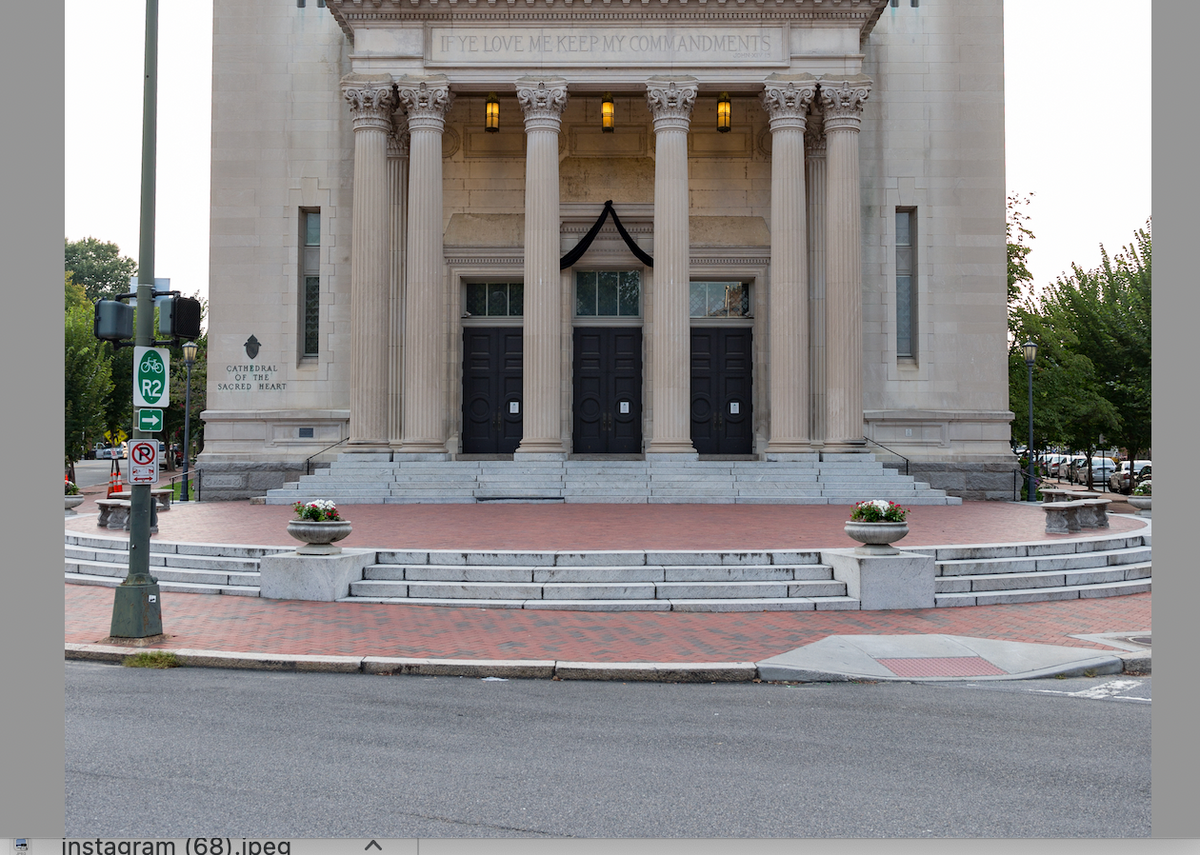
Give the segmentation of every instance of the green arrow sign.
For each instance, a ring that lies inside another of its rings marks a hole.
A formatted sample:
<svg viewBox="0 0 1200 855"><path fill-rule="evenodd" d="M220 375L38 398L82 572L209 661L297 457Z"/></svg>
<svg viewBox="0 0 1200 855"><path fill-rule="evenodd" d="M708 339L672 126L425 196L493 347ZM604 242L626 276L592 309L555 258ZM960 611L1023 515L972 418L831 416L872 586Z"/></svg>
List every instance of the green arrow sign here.
<svg viewBox="0 0 1200 855"><path fill-rule="evenodd" d="M155 409L143 408L138 411L138 419L137 430L145 432L158 432L162 430L164 424L163 413L162 409Z"/></svg>
<svg viewBox="0 0 1200 855"><path fill-rule="evenodd" d="M135 368L133 397L135 407L164 408L169 405L169 351L164 348L156 348L137 346L134 352L134 362Z"/></svg>

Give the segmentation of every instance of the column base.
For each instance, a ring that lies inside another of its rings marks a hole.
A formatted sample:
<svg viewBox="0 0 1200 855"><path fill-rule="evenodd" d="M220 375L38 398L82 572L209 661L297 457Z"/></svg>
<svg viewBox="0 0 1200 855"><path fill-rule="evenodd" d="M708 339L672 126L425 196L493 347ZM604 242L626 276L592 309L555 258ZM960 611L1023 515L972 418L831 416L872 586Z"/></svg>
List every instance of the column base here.
<svg viewBox="0 0 1200 855"><path fill-rule="evenodd" d="M688 448L682 448L672 451L663 451L656 449L649 450L645 453L644 458L648 463L660 462L699 461L699 453L689 446Z"/></svg>
<svg viewBox="0 0 1200 855"><path fill-rule="evenodd" d="M444 442L416 440L403 441L395 451L402 454L420 453L421 454L448 454L448 450Z"/></svg>
<svg viewBox="0 0 1200 855"><path fill-rule="evenodd" d="M568 458L568 454L559 447L559 450L552 451L530 450L526 450L519 448L515 451L513 457L514 461L566 461Z"/></svg>
<svg viewBox="0 0 1200 855"><path fill-rule="evenodd" d="M418 451L414 449L402 449L394 451L392 457L393 462L413 462L417 461L428 462L436 462L449 461L452 457L447 451L433 452Z"/></svg>
<svg viewBox="0 0 1200 855"><path fill-rule="evenodd" d="M815 463L819 462L819 456L817 452L812 450L805 452L778 452L772 451L768 448L765 457L766 461L771 462L796 462Z"/></svg>
<svg viewBox="0 0 1200 855"><path fill-rule="evenodd" d="M838 454L847 453L864 453L869 451L866 444L865 440L856 441L852 440L828 440L824 442L822 450L825 453L834 453Z"/></svg>
<svg viewBox="0 0 1200 855"><path fill-rule="evenodd" d="M652 441L646 449L646 456L648 460L654 454L668 455L689 454L694 455L698 458L698 453L692 443L690 440L672 440Z"/></svg>
<svg viewBox="0 0 1200 855"><path fill-rule="evenodd" d="M390 446L386 440L350 440L346 444L340 451L347 453L390 453Z"/></svg>
<svg viewBox="0 0 1200 855"><path fill-rule="evenodd" d="M813 449L811 444L808 440L800 439L785 439L781 440L773 439L768 442L766 450L768 456L775 454L805 454L812 453Z"/></svg>
<svg viewBox="0 0 1200 855"><path fill-rule="evenodd" d="M555 459L565 459L566 453L561 440L543 439L522 439L514 454L523 456L530 454L559 455Z"/></svg>

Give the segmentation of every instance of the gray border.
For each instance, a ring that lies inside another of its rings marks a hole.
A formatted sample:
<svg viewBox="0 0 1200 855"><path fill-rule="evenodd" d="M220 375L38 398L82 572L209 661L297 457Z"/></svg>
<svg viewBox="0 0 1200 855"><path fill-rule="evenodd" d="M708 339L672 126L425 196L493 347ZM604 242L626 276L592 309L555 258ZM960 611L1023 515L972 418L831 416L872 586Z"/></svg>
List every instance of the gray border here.
<svg viewBox="0 0 1200 855"><path fill-rule="evenodd" d="M1180 466L1166 470L1167 476L1160 479L1158 512L1159 536L1155 544L1156 576L1155 636L1159 646L1153 715L1153 833L1155 837L1200 837L1194 794L1200 787L1200 745L1195 738L1195 665L1189 654L1195 650L1194 610L1200 591L1195 559L1179 535L1195 525L1186 512L1195 465L1188 456L1195 445L1193 422L1194 357L1185 349L1197 339L1193 322L1198 304L1188 250L1195 245L1197 173L1190 137L1191 111L1177 109L1191 96L1189 60L1193 49L1194 24L1200 23L1200 11L1193 6L1159 10L1160 16L1153 26L1154 132L1152 155L1156 165L1153 192L1159 216L1156 224L1160 244L1158 304L1152 320L1158 358L1153 407L1154 445L1165 455L1179 455Z"/></svg>
<svg viewBox="0 0 1200 855"><path fill-rule="evenodd" d="M58 650L64 634L63 590L57 569L62 533L56 524L62 464L62 290L64 114L67 99L34 97L34 91L53 96L65 91L63 62L48 47L62 40L64 11L62 3L36 3L10 7L6 30L24 37L8 38L3 54L3 103L21 112L5 150L7 198L11 218L3 233L6 263L17 268L6 272L11 312L3 340L8 416L3 423L4 448L17 470L7 472L6 481L21 488L8 504L18 518L6 566L5 614L2 620L7 694L21 721L5 741L7 786L0 804L0 832L48 837L64 834L64 751L62 721L65 664Z"/></svg>

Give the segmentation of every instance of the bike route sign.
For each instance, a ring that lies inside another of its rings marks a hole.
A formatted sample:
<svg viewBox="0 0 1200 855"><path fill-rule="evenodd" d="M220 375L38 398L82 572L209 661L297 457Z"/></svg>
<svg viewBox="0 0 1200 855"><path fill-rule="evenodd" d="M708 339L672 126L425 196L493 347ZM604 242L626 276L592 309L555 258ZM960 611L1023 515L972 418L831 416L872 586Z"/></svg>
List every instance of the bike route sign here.
<svg viewBox="0 0 1200 855"><path fill-rule="evenodd" d="M169 350L162 348L136 346L134 350L134 407L165 408L169 405Z"/></svg>
<svg viewBox="0 0 1200 855"><path fill-rule="evenodd" d="M134 485L150 485L157 483L159 476L158 453L158 440L133 440L128 443L128 452L130 463L130 483Z"/></svg>

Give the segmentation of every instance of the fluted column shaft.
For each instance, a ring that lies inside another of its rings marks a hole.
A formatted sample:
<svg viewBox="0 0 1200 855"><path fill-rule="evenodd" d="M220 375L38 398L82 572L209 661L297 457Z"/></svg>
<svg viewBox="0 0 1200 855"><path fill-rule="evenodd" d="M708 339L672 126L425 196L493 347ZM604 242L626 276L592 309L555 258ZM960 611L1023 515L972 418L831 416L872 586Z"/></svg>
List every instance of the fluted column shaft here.
<svg viewBox="0 0 1200 855"><path fill-rule="evenodd" d="M394 101L390 76L349 76L343 79L343 93L350 105L354 131L354 150L351 261L351 350L352 376L350 402L349 450L386 449L388 436L388 384L390 268L388 232L389 214L389 185L387 179L387 140Z"/></svg>
<svg viewBox="0 0 1200 855"><path fill-rule="evenodd" d="M442 138L446 115L454 98L443 75L420 79L404 78L398 81L400 99L408 115L409 141L409 199L407 225L404 380L405 402L402 415L401 451L415 453L446 453L442 362L446 332L443 308L443 215Z"/></svg>
<svg viewBox="0 0 1200 855"><path fill-rule="evenodd" d="M402 435L404 325L404 292L408 154L408 137L407 122L403 112L393 113L393 131L388 140L388 181L391 199L389 228L390 250L390 283L388 433L389 441L398 444Z"/></svg>
<svg viewBox="0 0 1200 855"><path fill-rule="evenodd" d="M861 213L859 154L858 137L864 103L869 95L871 80L860 74L848 78L824 76L820 79L824 119L828 185L826 235L826 294L827 374L826 451L863 449Z"/></svg>
<svg viewBox="0 0 1200 855"><path fill-rule="evenodd" d="M558 147L561 114L567 103L567 82L560 78L524 78L516 82L518 101L524 113L527 142L525 197L523 370L523 436L516 453L564 453L561 424L562 342L561 324L562 292L559 267L560 237Z"/></svg>
<svg viewBox="0 0 1200 855"><path fill-rule="evenodd" d="M769 310L770 436L767 451L778 453L801 453L810 451L809 419L808 296L804 134L808 107L816 93L816 79L810 74L786 76L773 75L767 80L762 99L772 131L771 240L771 277Z"/></svg>
<svg viewBox="0 0 1200 855"><path fill-rule="evenodd" d="M697 91L697 81L690 77L658 77L647 82L647 100L654 119L655 144L654 247L653 288L654 310L652 339L653 429L647 453L696 453L690 437L690 322L689 318L690 256L687 135Z"/></svg>
<svg viewBox="0 0 1200 855"><path fill-rule="evenodd" d="M811 409L810 432L814 448L820 447L825 436L825 409L827 340L826 335L825 242L825 209L827 190L826 155L822 116L818 113L810 116L806 129L806 171L809 292L810 366L809 372Z"/></svg>

